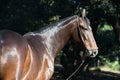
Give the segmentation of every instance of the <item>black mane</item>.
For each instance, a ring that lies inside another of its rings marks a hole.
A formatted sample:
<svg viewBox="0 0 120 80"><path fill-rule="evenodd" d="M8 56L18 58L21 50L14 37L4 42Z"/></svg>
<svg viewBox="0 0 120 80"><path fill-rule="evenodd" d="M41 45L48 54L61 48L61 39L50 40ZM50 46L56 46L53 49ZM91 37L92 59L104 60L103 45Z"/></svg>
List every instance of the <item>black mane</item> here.
<svg viewBox="0 0 120 80"><path fill-rule="evenodd" d="M41 28L37 31L34 32L41 32L47 29L50 29L56 26L60 26L65 24L78 17L77 15L73 15L75 16L70 16L63 19L61 19L58 21L52 23L46 26Z"/></svg>

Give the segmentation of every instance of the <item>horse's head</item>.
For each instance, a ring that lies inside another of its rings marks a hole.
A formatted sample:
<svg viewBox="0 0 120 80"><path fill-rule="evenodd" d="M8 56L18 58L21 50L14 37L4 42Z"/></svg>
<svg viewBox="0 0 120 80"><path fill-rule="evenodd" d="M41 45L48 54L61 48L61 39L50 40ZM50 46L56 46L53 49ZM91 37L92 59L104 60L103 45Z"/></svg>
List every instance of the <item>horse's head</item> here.
<svg viewBox="0 0 120 80"><path fill-rule="evenodd" d="M93 34L92 30L90 26L90 22L88 18L87 18L85 14L85 10L83 10L82 15L82 17L79 17L78 20L78 26L79 24L78 29L78 34L79 38L82 43L82 45L84 49L84 50L87 54L88 55L91 57L95 57L98 53L98 48L95 40Z"/></svg>

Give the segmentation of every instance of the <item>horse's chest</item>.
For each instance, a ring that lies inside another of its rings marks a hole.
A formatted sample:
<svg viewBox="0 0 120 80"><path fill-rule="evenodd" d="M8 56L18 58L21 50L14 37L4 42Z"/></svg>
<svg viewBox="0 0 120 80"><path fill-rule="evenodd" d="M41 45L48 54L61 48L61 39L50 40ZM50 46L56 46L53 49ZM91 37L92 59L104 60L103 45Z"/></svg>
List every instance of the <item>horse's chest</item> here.
<svg viewBox="0 0 120 80"><path fill-rule="evenodd" d="M42 80L49 80L51 77L54 71L54 61L50 59L47 55L42 56L44 57L43 60L41 69L39 71L37 78L37 80L42 78L41 77L44 79ZM43 76L43 75L44 75L45 76ZM41 76L41 75L42 75L42 76Z"/></svg>

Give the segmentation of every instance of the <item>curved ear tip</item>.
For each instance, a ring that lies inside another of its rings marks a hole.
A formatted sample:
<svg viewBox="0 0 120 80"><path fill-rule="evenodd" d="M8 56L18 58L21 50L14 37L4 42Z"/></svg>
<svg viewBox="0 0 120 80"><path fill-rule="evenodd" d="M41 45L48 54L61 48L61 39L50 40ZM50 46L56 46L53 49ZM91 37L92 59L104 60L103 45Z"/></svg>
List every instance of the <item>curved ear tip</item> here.
<svg viewBox="0 0 120 80"><path fill-rule="evenodd" d="M83 9L83 12L85 12L85 9Z"/></svg>
<svg viewBox="0 0 120 80"><path fill-rule="evenodd" d="M86 15L86 10L84 9L83 8L82 17L85 17Z"/></svg>

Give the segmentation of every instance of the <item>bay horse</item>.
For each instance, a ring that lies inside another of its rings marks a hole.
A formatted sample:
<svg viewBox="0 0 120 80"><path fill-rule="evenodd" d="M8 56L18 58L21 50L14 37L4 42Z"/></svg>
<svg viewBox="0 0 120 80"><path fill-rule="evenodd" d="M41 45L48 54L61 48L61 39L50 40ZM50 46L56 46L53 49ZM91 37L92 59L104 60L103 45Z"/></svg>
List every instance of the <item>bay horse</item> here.
<svg viewBox="0 0 120 80"><path fill-rule="evenodd" d="M57 54L64 46L70 39L75 39L73 40L79 43L80 43L81 47L82 48L90 55L96 55L98 52L98 48L95 40L94 39L91 27L89 21L85 15L85 12L83 11L82 17L80 17L76 15L68 17L59 21L53 23L45 27L44 29L32 32L26 33L26 34L22 36L19 34L13 31L9 30L4 30L0 31L0 79L3 80L50 80L54 72L54 61L55 57Z"/></svg>

